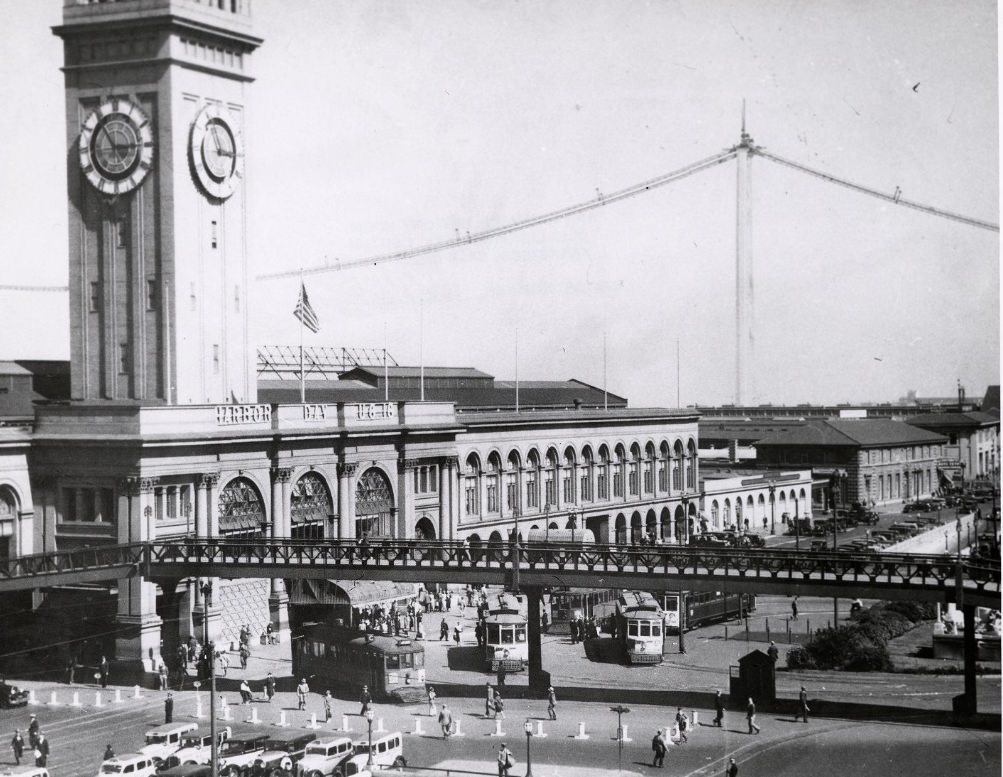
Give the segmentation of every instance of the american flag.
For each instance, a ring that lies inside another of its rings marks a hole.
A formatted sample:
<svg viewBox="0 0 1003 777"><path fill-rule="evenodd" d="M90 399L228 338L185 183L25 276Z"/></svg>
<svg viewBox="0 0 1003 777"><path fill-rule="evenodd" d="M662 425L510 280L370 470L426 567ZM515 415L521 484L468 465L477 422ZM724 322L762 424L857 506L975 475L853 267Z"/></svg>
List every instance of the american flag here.
<svg viewBox="0 0 1003 777"><path fill-rule="evenodd" d="M315 333L319 331L319 320L309 301L305 286L301 281L301 290L294 314L308 329Z"/></svg>

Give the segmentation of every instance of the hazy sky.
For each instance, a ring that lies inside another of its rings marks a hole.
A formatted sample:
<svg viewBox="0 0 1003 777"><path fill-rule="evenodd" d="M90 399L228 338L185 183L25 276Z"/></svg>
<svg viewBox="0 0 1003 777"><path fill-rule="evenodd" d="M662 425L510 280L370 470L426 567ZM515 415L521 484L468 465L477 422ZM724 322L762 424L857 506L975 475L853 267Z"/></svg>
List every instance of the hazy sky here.
<svg viewBox="0 0 1003 777"><path fill-rule="evenodd" d="M253 0L257 31L266 41L256 54L247 139L252 274L311 266L410 248L543 213L668 172L736 144L744 96L751 136L771 152L889 192L994 222L999 218L997 15L994 1L586 2ZM519 330L519 377L603 382L602 339L607 332L609 388L639 406L676 404L676 339L680 342L682 404L732 402L734 389L735 167L733 162L624 202L503 238L402 262L307 277L307 285L323 329L307 343L382 346L385 321L390 351L402 365L418 363L420 299L424 299L425 364L477 367L503 379L515 376L515 329ZM892 401L912 388L925 395L952 394L958 377L974 396L999 379L999 234L920 214L819 181L761 159L753 160L756 325L755 402ZM61 20L60 1L1 0L0 147L2 283L63 284L67 273L62 49L48 28ZM1 292L0 357L68 357L66 295ZM258 343L297 343L296 279L256 283Z"/></svg>

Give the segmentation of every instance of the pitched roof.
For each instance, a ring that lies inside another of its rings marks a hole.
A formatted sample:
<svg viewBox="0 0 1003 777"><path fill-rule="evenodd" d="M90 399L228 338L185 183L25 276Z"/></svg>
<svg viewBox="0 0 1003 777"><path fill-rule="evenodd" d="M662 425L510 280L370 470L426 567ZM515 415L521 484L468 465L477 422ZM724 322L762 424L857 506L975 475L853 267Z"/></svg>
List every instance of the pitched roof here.
<svg viewBox="0 0 1003 777"><path fill-rule="evenodd" d="M341 374L366 374L381 379L385 374L391 378L419 378L423 373L426 378L463 378L492 379L494 377L475 368L464 367L406 366L389 366L385 369L381 367L368 367L358 366Z"/></svg>
<svg viewBox="0 0 1003 777"><path fill-rule="evenodd" d="M767 437L756 442L756 446L794 446L805 445L827 447L837 446L856 447L874 447L926 443L937 443L946 441L945 436L890 419L811 419L803 425Z"/></svg>
<svg viewBox="0 0 1003 777"><path fill-rule="evenodd" d="M999 417L990 413L979 411L969 412L939 413L924 414L907 419L907 423L927 430L975 428L994 425L998 425L1000 421Z"/></svg>
<svg viewBox="0 0 1003 777"><path fill-rule="evenodd" d="M982 412L988 412L995 411L998 416L1000 409L1000 385L989 385L982 401L981 408Z"/></svg>

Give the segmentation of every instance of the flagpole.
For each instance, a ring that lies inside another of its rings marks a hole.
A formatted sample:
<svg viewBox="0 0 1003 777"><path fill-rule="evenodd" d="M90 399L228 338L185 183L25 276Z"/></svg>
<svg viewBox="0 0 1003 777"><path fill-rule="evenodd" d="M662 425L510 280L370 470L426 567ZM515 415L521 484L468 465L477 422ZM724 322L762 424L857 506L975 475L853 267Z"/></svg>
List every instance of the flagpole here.
<svg viewBox="0 0 1003 777"><path fill-rule="evenodd" d="M299 365L300 371L300 400L301 404L305 404L305 381L304 358L304 325L305 311L302 310L299 317L300 325ZM303 278L303 271L301 267L300 276L301 286L300 297L301 307L303 304L303 295L304 291Z"/></svg>
<svg viewBox="0 0 1003 777"><path fill-rule="evenodd" d="M518 327L515 330L515 410L517 414L520 408L519 399L519 362L518 347L519 343L518 336Z"/></svg>
<svg viewBox="0 0 1003 777"><path fill-rule="evenodd" d="M383 359L384 373L385 395L385 402L389 402L388 364L387 361L387 322L384 320L384 340Z"/></svg>
<svg viewBox="0 0 1003 777"><path fill-rule="evenodd" d="M424 391L424 373L423 350L423 298L420 298L420 320L419 343L420 378L420 401L424 402L425 398Z"/></svg>
<svg viewBox="0 0 1003 777"><path fill-rule="evenodd" d="M603 383L604 405L604 411L608 411L607 380L607 362L606 339L606 333L604 330L603 337Z"/></svg>

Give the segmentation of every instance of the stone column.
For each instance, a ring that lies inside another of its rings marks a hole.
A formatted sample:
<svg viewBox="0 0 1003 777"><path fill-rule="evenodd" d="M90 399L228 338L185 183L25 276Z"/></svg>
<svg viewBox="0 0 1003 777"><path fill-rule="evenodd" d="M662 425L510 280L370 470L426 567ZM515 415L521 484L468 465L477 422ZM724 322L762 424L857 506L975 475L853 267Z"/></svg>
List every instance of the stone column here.
<svg viewBox="0 0 1003 777"><path fill-rule="evenodd" d="M279 544L282 538L288 538L290 533L287 529L287 525L291 519L287 514L286 495L288 491L292 470L288 468L272 468L271 473L271 539L274 545ZM282 644L290 640L290 630L288 612L288 596L283 578L273 577L270 581L270 592L268 600L269 618L275 638Z"/></svg>
<svg viewBox="0 0 1003 777"><path fill-rule="evenodd" d="M194 588L197 593L192 611L193 619L193 626L200 641L205 633L205 623L208 622L208 633L211 640L217 640L220 620L220 610L216 603L220 600L221 590L216 578L196 578ZM201 474L196 484L196 535L203 540L218 538L218 512L216 504L216 493L220 477L219 473ZM210 581L213 586L214 607L207 609L201 593L201 585Z"/></svg>
<svg viewBox="0 0 1003 777"><path fill-rule="evenodd" d="M139 681L144 684L150 679L147 675L156 672L162 661L160 650L162 620L156 613L156 585L139 576L121 577L118 582L118 598L116 650L111 679L112 684L131 684ZM118 538L120 543L137 542L148 538L152 517L146 514L147 507L151 509L152 493L157 481L153 478L130 477L119 482L120 503L125 509L120 509L118 517Z"/></svg>
<svg viewBox="0 0 1003 777"><path fill-rule="evenodd" d="M417 460L400 458L398 462L398 492L400 503L398 507L398 538L407 539L414 538L415 534L414 526L417 516L415 505L414 474L419 463Z"/></svg>
<svg viewBox="0 0 1003 777"><path fill-rule="evenodd" d="M355 476L358 464L352 463L340 463L338 467L339 491L338 497L339 513L339 539L346 540L355 540L355 521L354 502Z"/></svg>
<svg viewBox="0 0 1003 777"><path fill-rule="evenodd" d="M280 536L290 538L292 534L291 495L292 494L291 469L286 469L285 474L281 480L281 523Z"/></svg>
<svg viewBox="0 0 1003 777"><path fill-rule="evenodd" d="M450 537L450 519L452 496L452 491L450 487L450 472L448 460L444 460L439 467L439 513L437 531L437 538L444 541Z"/></svg>

